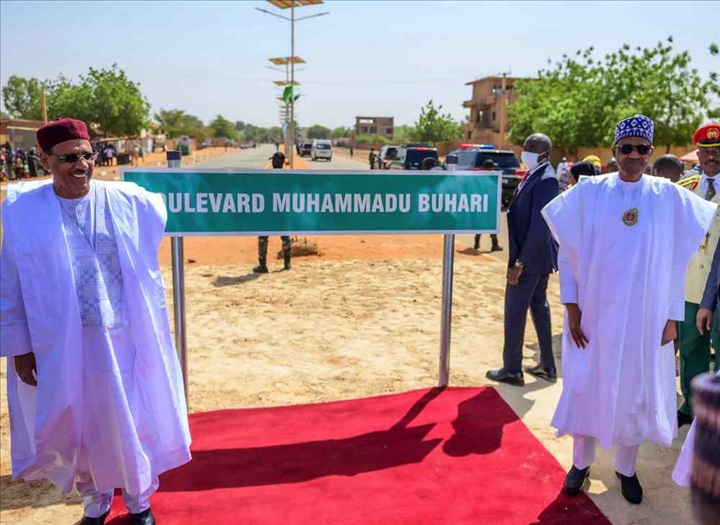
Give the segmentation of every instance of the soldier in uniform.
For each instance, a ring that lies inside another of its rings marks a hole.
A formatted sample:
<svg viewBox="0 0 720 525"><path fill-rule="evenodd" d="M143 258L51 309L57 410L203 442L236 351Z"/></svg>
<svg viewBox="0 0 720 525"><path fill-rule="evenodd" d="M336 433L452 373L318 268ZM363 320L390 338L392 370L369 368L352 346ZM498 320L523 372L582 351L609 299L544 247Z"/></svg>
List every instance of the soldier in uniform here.
<svg viewBox="0 0 720 525"><path fill-rule="evenodd" d="M690 383L695 376L709 371L711 360L710 343L717 351L720 347L720 328L715 324L710 330L701 334L696 325L696 318L710 270L714 253L720 238L720 219L717 214L709 231L689 266L686 279L685 310L684 322L679 325L680 355L680 379L684 402L678 411L678 427L689 424L693 418L691 401L692 393ZM680 180L678 184L684 187L707 200L720 204L720 131L720 124L714 123L700 127L694 134L693 141L698 149L698 159L703 170L702 174ZM715 368L717 372L718 365L716 360Z"/></svg>
<svg viewBox="0 0 720 525"><path fill-rule="evenodd" d="M267 261L267 257L269 238L268 236L258 236L259 265L253 269L253 273L268 273ZM291 257L292 241L290 236L281 236L283 254L284 256L284 270L291 270ZM282 169L285 163L285 156L282 152L278 151L270 158L273 169Z"/></svg>
<svg viewBox="0 0 720 525"><path fill-rule="evenodd" d="M375 169L376 155L374 148L371 147L370 152L368 158L370 169Z"/></svg>

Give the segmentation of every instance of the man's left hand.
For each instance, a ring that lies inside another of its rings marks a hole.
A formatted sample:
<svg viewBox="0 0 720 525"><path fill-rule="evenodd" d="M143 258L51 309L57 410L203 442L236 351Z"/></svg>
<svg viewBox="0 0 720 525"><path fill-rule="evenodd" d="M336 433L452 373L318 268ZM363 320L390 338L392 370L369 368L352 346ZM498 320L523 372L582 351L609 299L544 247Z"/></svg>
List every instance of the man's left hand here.
<svg viewBox="0 0 720 525"><path fill-rule="evenodd" d="M523 271L523 268L519 266L513 266L508 269L507 280L508 284L515 286L519 284L519 279Z"/></svg>
<svg viewBox="0 0 720 525"><path fill-rule="evenodd" d="M668 320L663 331L662 337L662 341L661 345L663 346L673 341L677 338L677 328L676 321L672 320Z"/></svg>

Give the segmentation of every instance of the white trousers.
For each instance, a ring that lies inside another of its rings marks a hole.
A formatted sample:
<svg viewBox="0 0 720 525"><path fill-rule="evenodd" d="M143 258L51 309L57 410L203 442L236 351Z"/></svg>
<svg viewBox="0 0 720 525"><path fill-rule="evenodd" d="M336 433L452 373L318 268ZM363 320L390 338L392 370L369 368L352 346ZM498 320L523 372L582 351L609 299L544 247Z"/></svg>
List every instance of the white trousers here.
<svg viewBox="0 0 720 525"><path fill-rule="evenodd" d="M84 516L95 518L103 516L109 510L113 500L114 491L105 492L101 492L96 489L90 473L79 473L76 479L76 489L83 499ZM123 491L124 502L130 513L134 514L142 512L150 507L150 498L157 490L159 486L159 481L157 476L148 490L139 495L130 495Z"/></svg>
<svg viewBox="0 0 720 525"><path fill-rule="evenodd" d="M593 437L578 435L573 437L573 465L577 468L581 470L590 466L595 460L596 455L597 439ZM616 471L625 476L630 477L634 475L639 445L634 446L616 446L615 451L613 465Z"/></svg>

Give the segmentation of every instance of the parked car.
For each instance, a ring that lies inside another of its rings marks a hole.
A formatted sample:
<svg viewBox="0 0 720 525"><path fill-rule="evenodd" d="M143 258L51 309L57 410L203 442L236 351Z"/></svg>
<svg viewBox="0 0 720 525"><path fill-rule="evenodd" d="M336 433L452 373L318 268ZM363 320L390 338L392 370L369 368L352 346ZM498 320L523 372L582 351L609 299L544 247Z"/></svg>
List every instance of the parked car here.
<svg viewBox="0 0 720 525"><path fill-rule="evenodd" d="M319 159L324 159L329 162L332 160L332 144L330 140L321 139L317 139L312 142L311 151L311 160L316 161Z"/></svg>
<svg viewBox="0 0 720 525"><path fill-rule="evenodd" d="M517 187L520 183L524 172L516 155L512 150L501 150L492 145L463 144L460 149L449 153L458 157L458 162L454 170L473 171L483 171L486 160L493 160L497 170L502 172L502 207L508 207Z"/></svg>
<svg viewBox="0 0 720 525"><path fill-rule="evenodd" d="M392 146L383 146L380 151L376 157L375 162L375 169L389 169L390 162L398 148L399 147L394 145Z"/></svg>
<svg viewBox="0 0 720 525"><path fill-rule="evenodd" d="M403 170L419 170L423 160L429 157L438 160L438 153L434 146L418 144L408 144L399 146L389 164L388 169Z"/></svg>
<svg viewBox="0 0 720 525"><path fill-rule="evenodd" d="M299 154L301 157L310 156L311 154L312 147L312 143L310 142L305 142L300 144L299 150Z"/></svg>

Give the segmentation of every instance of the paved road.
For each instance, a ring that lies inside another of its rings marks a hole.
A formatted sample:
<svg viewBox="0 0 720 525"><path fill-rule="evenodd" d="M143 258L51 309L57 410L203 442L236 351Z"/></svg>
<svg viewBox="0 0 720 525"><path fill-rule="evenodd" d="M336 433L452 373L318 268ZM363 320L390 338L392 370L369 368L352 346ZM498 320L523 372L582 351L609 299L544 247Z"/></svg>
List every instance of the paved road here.
<svg viewBox="0 0 720 525"><path fill-rule="evenodd" d="M269 167L269 159L275 151L274 145L259 145L258 148L252 149L237 150L224 156L194 165L197 167L211 169L244 168L253 168L260 169ZM362 162L356 161L336 154L330 162L320 160L312 162L308 156L301 159L311 170L368 170L367 164Z"/></svg>
<svg viewBox="0 0 720 525"><path fill-rule="evenodd" d="M239 150L235 150L227 155L196 164L195 167L211 169L244 168L262 169L269 166L269 160L276 148L272 145L260 145L256 148Z"/></svg>
<svg viewBox="0 0 720 525"><path fill-rule="evenodd" d="M318 170L369 170L368 162L359 162L361 161L351 159L345 156L335 154L330 162L323 160L312 161L309 157L303 157L302 160L308 165L309 169Z"/></svg>

